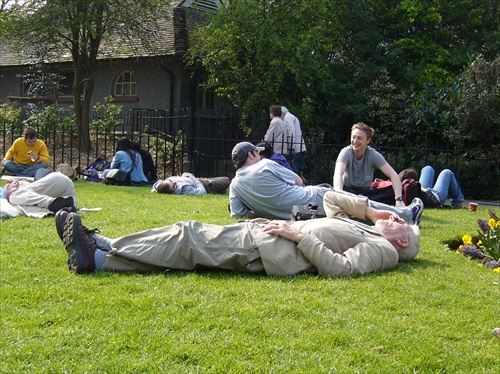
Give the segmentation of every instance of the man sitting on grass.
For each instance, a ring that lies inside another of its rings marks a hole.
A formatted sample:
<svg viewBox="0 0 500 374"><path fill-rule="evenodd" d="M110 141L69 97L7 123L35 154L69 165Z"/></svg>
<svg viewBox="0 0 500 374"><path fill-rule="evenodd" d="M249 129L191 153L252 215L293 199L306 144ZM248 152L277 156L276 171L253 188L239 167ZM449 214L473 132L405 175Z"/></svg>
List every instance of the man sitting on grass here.
<svg viewBox="0 0 500 374"><path fill-rule="evenodd" d="M328 217L303 221L271 221L263 219L248 220L225 226L206 224L195 221L179 222L173 225L139 232L112 240L96 234L83 226L80 218L76 213L61 211L56 215L56 228L67 250L69 269L77 274L104 270L117 271L164 271L168 269L186 270L217 269L248 273L265 273L269 275L290 275L302 273L317 273L326 277L334 277L356 275L391 269L401 261L411 261L419 251L419 226L408 224L392 212L368 207L368 198L329 191L324 198L324 207ZM370 226L348 218L348 215L371 220L376 226Z"/></svg>

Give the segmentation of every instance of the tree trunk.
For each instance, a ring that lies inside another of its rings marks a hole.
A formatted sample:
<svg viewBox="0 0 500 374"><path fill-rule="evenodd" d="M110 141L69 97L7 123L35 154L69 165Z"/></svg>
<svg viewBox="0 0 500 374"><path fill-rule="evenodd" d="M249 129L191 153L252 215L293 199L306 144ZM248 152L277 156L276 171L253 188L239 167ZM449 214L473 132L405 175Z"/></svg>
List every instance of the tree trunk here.
<svg viewBox="0 0 500 374"><path fill-rule="evenodd" d="M74 100L74 106L75 118L78 134L78 142L80 151L88 153L91 151L90 126L90 108L92 95L95 84L95 79L90 69L85 69L88 63L83 62L86 58L86 56L80 56L79 63L75 64L75 81L73 94Z"/></svg>

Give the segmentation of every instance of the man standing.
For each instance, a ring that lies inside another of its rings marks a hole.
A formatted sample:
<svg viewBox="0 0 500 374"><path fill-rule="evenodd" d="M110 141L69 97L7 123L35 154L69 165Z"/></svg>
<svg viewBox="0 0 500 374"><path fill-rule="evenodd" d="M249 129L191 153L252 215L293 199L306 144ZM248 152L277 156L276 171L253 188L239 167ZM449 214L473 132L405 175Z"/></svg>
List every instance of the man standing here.
<svg viewBox="0 0 500 374"><path fill-rule="evenodd" d="M50 158L47 147L42 140L37 139L37 131L31 127L27 127L24 132L24 137L16 139L2 161L0 166L17 176L26 177L34 177L37 170L48 167L50 163Z"/></svg>
<svg viewBox="0 0 500 374"><path fill-rule="evenodd" d="M288 130L289 146L291 151L289 154L289 161L291 164L293 170L296 174L300 175L307 170L307 166L303 158L302 152L306 152L306 146L303 137L299 119L294 115L284 106L281 107L282 112L282 116Z"/></svg>
<svg viewBox="0 0 500 374"><path fill-rule="evenodd" d="M401 261L411 261L419 253L419 230L417 226L407 224L395 214L387 211L379 211L369 207L367 198L339 193L329 192L325 196L325 208L328 218L291 222L258 219L225 226L220 226L193 221L184 221L170 226L147 230L112 240L96 234L83 226L78 214L61 211L56 215L56 228L65 246L68 256L67 262L70 270L76 273L86 273L105 270L114 271L137 271L148 272L172 269L188 271L199 269L220 269L248 273L264 273L268 275L290 275L304 273L316 273L325 277L351 276L392 269ZM376 226L371 226L349 219L348 215L371 220Z"/></svg>
<svg viewBox="0 0 500 374"><path fill-rule="evenodd" d="M270 106L270 115L271 121L268 129L264 137L264 141L270 143L273 147L273 151L277 153L281 154L285 156L289 154L288 143L288 132L285 123L281 117L282 115L281 106L277 105Z"/></svg>

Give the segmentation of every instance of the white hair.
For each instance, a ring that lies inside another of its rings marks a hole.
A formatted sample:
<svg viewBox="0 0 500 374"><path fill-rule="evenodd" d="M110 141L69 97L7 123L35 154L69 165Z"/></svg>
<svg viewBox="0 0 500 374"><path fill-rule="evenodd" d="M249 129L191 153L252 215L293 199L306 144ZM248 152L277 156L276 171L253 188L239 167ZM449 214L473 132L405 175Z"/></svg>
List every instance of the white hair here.
<svg viewBox="0 0 500 374"><path fill-rule="evenodd" d="M418 225L408 225L412 229L408 233L408 237L409 243L408 247L404 248L397 249L400 261L411 261L416 257L419 252L420 246L420 233Z"/></svg>
<svg viewBox="0 0 500 374"><path fill-rule="evenodd" d="M289 112L289 111L285 106L281 106L281 110L283 114L285 114Z"/></svg>

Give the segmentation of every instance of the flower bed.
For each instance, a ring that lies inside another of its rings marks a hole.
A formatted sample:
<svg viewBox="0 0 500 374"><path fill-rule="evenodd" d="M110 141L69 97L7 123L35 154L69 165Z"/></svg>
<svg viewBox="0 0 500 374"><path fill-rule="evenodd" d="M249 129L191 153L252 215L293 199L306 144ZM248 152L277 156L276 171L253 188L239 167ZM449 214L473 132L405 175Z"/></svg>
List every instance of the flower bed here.
<svg viewBox="0 0 500 374"><path fill-rule="evenodd" d="M489 209L489 220L482 218L477 218L478 230L478 234L474 236L467 234L461 238L444 241L445 246L450 250L454 251L481 263L484 267L493 269L496 272L500 272L500 220L494 210Z"/></svg>

